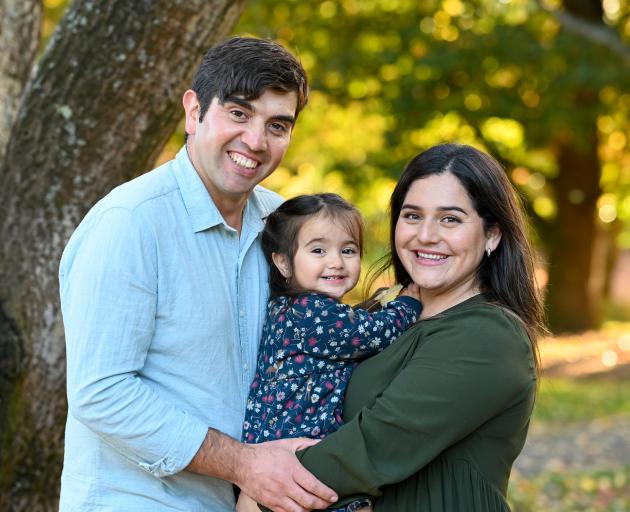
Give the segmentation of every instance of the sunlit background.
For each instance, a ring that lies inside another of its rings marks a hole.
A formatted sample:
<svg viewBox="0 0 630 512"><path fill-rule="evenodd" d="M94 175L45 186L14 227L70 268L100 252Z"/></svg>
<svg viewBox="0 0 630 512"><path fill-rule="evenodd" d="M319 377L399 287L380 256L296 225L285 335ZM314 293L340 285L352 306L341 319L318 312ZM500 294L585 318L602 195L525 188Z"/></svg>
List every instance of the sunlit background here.
<svg viewBox="0 0 630 512"><path fill-rule="evenodd" d="M456 141L485 149L500 160L525 201L540 257L539 282L546 287L550 323L556 333L575 332L543 342L543 358L546 369L528 447L518 463L509 495L514 511L630 510L630 440L624 431L630 432L630 220L630 5L628 0L579 1L559 0L426 0L362 0L290 1L250 0L235 33L274 38L296 53L309 74L312 90L309 104L300 116L290 150L281 167L264 184L288 197L301 193L335 191L355 203L364 214L368 228L366 265L383 255L387 247L387 209L389 196L404 164L417 153L439 142ZM50 36L67 3L62 0L46 0L45 38ZM160 161L170 159L183 143L181 127L165 149ZM562 432L575 432L570 439L560 437ZM563 442L574 455L564 456Z"/></svg>

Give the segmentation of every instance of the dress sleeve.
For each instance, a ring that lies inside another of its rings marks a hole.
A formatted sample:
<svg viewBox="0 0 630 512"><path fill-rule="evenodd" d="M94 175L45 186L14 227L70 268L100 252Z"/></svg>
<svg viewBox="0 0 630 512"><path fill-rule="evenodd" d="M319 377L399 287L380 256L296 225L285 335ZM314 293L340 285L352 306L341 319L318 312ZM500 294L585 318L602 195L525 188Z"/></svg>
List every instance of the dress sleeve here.
<svg viewBox="0 0 630 512"><path fill-rule="evenodd" d="M134 463L157 477L173 474L185 468L202 443L208 428L200 419L166 400L143 380L141 374L154 335L157 298L157 278L156 247L150 226L141 223L134 213L122 208L112 208L95 216L85 225L81 225L64 252L60 270L60 290L67 349L67 382L69 413Z"/></svg>
<svg viewBox="0 0 630 512"><path fill-rule="evenodd" d="M329 298L324 299L311 296L311 300L298 303L302 310L295 311L296 315L302 317L302 323L306 328L302 352L311 355L334 360L363 359L381 351L392 343L411 325L418 320L421 309L420 303L413 298L404 296L389 302L381 311L369 312L364 309L357 309Z"/></svg>
<svg viewBox="0 0 630 512"><path fill-rule="evenodd" d="M374 402L366 406L350 421L316 445L297 453L303 465L319 479L337 491L340 497L363 493L378 496L383 485L399 482L416 473L444 450L469 434L509 405L523 390L523 358L527 356L527 346L518 351L513 338L518 335L506 319L503 326L496 323L496 315L487 325L483 318L464 326L444 321L427 335L426 342L418 344L411 358Z"/></svg>

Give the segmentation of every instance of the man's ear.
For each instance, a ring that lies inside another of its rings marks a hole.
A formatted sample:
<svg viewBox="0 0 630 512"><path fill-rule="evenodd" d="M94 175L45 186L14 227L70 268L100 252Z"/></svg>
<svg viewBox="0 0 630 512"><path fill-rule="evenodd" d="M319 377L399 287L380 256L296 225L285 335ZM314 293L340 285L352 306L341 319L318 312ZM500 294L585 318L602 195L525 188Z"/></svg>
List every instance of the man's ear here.
<svg viewBox="0 0 630 512"><path fill-rule="evenodd" d="M193 135L196 133L196 129L199 118L201 107L196 94L194 91L189 89L183 95L182 101L185 112L185 132L189 135Z"/></svg>
<svg viewBox="0 0 630 512"><path fill-rule="evenodd" d="M283 276L287 279L291 277L291 268L288 256L282 253L275 253L275 251L272 255L272 260L274 264L278 269Z"/></svg>

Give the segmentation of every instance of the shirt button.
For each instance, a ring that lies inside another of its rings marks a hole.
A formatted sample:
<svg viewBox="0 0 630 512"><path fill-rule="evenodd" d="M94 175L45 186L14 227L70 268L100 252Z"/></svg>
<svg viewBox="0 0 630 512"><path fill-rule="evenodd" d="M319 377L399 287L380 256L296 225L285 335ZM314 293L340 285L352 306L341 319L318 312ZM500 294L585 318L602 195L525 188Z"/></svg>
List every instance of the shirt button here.
<svg viewBox="0 0 630 512"><path fill-rule="evenodd" d="M240 310L239 315L242 319L245 315L245 311L244 310Z"/></svg>

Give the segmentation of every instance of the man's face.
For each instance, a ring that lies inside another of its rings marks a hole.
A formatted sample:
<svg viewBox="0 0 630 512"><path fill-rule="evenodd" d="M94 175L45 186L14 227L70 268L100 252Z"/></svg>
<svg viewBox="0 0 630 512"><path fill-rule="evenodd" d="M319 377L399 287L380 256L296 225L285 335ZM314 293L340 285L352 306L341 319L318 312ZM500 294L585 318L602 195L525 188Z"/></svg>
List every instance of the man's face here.
<svg viewBox="0 0 630 512"><path fill-rule="evenodd" d="M183 100L186 113L186 131L188 135L188 152L193 164L213 199L219 208L224 205L245 200L255 186L274 171L284 156L290 141L297 104L296 92L282 93L267 89L255 100L245 100L239 96L227 98L222 105L215 96L201 123L199 120L200 106L195 93L190 90L185 93Z"/></svg>

